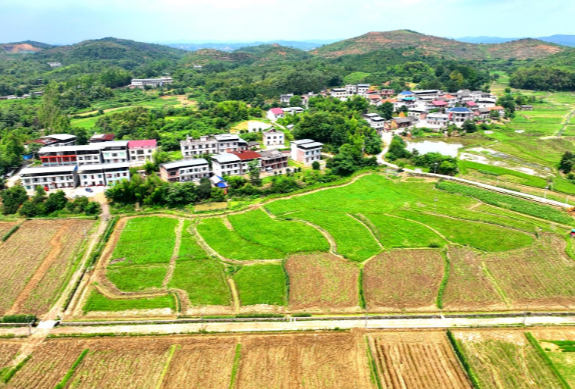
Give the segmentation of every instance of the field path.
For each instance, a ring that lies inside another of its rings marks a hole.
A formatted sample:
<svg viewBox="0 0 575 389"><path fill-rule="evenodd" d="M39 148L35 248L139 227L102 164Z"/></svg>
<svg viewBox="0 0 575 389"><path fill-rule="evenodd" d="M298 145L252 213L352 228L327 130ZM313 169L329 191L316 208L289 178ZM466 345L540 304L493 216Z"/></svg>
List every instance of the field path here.
<svg viewBox="0 0 575 389"><path fill-rule="evenodd" d="M33 291L41 281L46 273L55 261L57 260L63 249L62 238L64 234L68 231L69 227L67 224L64 224L53 237L49 243L51 247L50 253L49 252L19 295L12 306L5 314L10 315L15 314L22 311L23 305L30 296Z"/></svg>
<svg viewBox="0 0 575 389"><path fill-rule="evenodd" d="M235 313L239 313L241 306L241 304L235 283L233 279L229 278L228 281L232 295L233 304Z"/></svg>
<svg viewBox="0 0 575 389"><path fill-rule="evenodd" d="M163 282L163 287L166 288L172 278L176 265L176 261L179 255L180 248L181 244L184 224L184 219L179 219L179 223L175 230L176 238L173 252L167 272L165 278Z"/></svg>

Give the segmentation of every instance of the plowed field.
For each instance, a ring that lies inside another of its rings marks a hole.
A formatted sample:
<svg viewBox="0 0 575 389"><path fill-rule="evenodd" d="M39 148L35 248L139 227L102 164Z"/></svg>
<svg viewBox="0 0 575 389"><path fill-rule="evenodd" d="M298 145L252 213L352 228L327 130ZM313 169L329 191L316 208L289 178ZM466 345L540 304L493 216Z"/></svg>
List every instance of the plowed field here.
<svg viewBox="0 0 575 389"><path fill-rule="evenodd" d="M366 302L369 310L427 309L434 309L438 291L444 274L444 259L438 250L395 250L390 252L380 254L366 264L363 271L363 285Z"/></svg>
<svg viewBox="0 0 575 389"><path fill-rule="evenodd" d="M8 365L17 353L21 346L22 342L15 340L2 340L0 343L0 371L4 367Z"/></svg>
<svg viewBox="0 0 575 389"><path fill-rule="evenodd" d="M286 264L286 269L289 275L290 284L289 295L289 305L293 310L316 308L323 310L353 308L358 306L359 291L358 286L359 268L353 264L333 254L323 254L302 255L290 257Z"/></svg>
<svg viewBox="0 0 575 389"><path fill-rule="evenodd" d="M291 336L277 335L242 337L241 359L235 388L244 389L279 388L292 389L305 388L322 389L344 388L349 389L375 388L370 379L370 371L366 349L366 344L362 337L358 337L351 334L317 334L313 335L295 335Z"/></svg>
<svg viewBox="0 0 575 389"><path fill-rule="evenodd" d="M500 287L507 296L516 309L525 309L526 305L530 304L532 308L550 309L571 308L575 307L575 261L568 257L565 252L566 242L556 235L547 234L542 236L535 245L528 248L504 253L490 254L485 257L486 266Z"/></svg>
<svg viewBox="0 0 575 389"><path fill-rule="evenodd" d="M506 306L502 298L498 293L489 279L484 270L480 256L470 249L465 247L451 246L448 250L448 256L450 260L450 269L448 282L444 290L443 299L445 309L463 311L471 311L479 309L484 309L488 307L492 309L504 309Z"/></svg>
<svg viewBox="0 0 575 389"><path fill-rule="evenodd" d="M1 238L13 227L18 223L14 222L0 222L0 238ZM3 243L1 242L0 242L1 245Z"/></svg>
<svg viewBox="0 0 575 389"><path fill-rule="evenodd" d="M32 313L41 314L49 308L59 293L67 274L71 267L71 261L84 235L84 228L88 231L93 222L82 220L35 220L25 222L16 233L9 238L2 246L0 253L0 316L10 310L13 313Z"/></svg>
<svg viewBox="0 0 575 389"><path fill-rule="evenodd" d="M406 388L421 389L456 389L473 388L468 379L450 345L444 332L423 332L419 333L409 332L401 333L390 332L375 334L369 336L373 356L377 363L380 380L384 389L402 389Z"/></svg>

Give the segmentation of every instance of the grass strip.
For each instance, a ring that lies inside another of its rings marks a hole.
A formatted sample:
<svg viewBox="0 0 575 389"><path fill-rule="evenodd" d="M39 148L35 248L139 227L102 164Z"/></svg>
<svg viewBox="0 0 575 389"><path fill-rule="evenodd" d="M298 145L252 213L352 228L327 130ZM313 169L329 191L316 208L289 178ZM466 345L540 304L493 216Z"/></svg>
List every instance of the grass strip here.
<svg viewBox="0 0 575 389"><path fill-rule="evenodd" d="M473 371L464 353L456 339L451 330L447 330L447 336L452 347L455 353L461 364L468 376L473 386L477 389L482 389L478 379L476 375Z"/></svg>
<svg viewBox="0 0 575 389"><path fill-rule="evenodd" d="M237 375L239 368L241 357L241 349L242 345L237 343L236 347L235 354L232 371L231 376L229 389L233 389L236 383Z"/></svg>
<svg viewBox="0 0 575 389"><path fill-rule="evenodd" d="M31 355L29 355L22 361L12 368L8 368L0 370L0 383L7 384L11 379L24 365L31 357Z"/></svg>
<svg viewBox="0 0 575 389"><path fill-rule="evenodd" d="M439 309L443 309L443 297L444 291L448 281L450 272L450 261L448 257L442 251L442 255L444 258L445 266L444 275L438 290L436 304Z"/></svg>
<svg viewBox="0 0 575 389"><path fill-rule="evenodd" d="M358 287L359 293L359 303L360 307L365 311L367 306L366 302L365 295L363 287L363 275L364 271L363 266L360 270L358 278L358 283L359 283Z"/></svg>
<svg viewBox="0 0 575 389"><path fill-rule="evenodd" d="M366 336L365 335L366 347L367 356L369 363L370 367L370 371L371 381L376 384L378 389L383 389L378 372L377 365L373 356L368 337Z"/></svg>
<svg viewBox="0 0 575 389"><path fill-rule="evenodd" d="M528 340L538 353L559 381L564 389L571 389L570 385L567 382L560 373L555 365L541 346L535 337L529 332L525 333L525 335Z"/></svg>
<svg viewBox="0 0 575 389"><path fill-rule="evenodd" d="M80 364L89 351L89 349L86 349L82 351L82 352L71 367L62 380L55 387L55 389L64 389L66 386L69 380L71 379L75 372L77 368Z"/></svg>
<svg viewBox="0 0 575 389"><path fill-rule="evenodd" d="M100 256L114 229L120 217L114 216L110 221L104 232L93 253L92 254L87 266L93 266L97 260Z"/></svg>
<svg viewBox="0 0 575 389"><path fill-rule="evenodd" d="M2 242L4 242L11 236L20 228L20 224L13 226L5 235L4 233L4 235L1 239Z"/></svg>
<svg viewBox="0 0 575 389"><path fill-rule="evenodd" d="M161 389L163 385L163 382L169 370L171 362L176 352L181 346L177 344L173 344L170 348L168 357L160 377L157 384L156 389Z"/></svg>
<svg viewBox="0 0 575 389"><path fill-rule="evenodd" d="M565 211L559 210L547 205L543 205L527 200L482 189L447 181L439 181L436 186L438 189L455 194L459 194L477 199L485 203L506 209L543 219L556 222L565 225L571 225L573 221L572 217L568 215Z"/></svg>

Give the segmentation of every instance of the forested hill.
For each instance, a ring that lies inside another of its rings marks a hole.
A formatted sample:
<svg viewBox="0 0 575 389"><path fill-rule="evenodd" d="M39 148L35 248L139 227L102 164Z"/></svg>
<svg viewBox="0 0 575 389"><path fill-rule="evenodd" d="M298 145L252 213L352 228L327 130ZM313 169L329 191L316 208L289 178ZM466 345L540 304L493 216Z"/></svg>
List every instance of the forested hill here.
<svg viewBox="0 0 575 389"><path fill-rule="evenodd" d="M482 60L487 59L508 59L513 58L517 59L540 58L560 52L566 49L562 46L533 39L524 39L498 44L474 44L423 34L409 30L397 30L386 32L371 32L363 35L324 46L310 53L327 58L334 58L348 55L363 54L384 49L416 49L429 56L439 56L450 59Z"/></svg>
<svg viewBox="0 0 575 389"><path fill-rule="evenodd" d="M286 47L275 44L263 44L265 45L247 47L239 49L233 52L229 52L211 49L204 49L188 53L185 57L183 63L188 66L191 65L206 65L210 63L219 62L238 64L245 64L249 65L255 63L260 64L304 60L312 57L311 55L302 50Z"/></svg>

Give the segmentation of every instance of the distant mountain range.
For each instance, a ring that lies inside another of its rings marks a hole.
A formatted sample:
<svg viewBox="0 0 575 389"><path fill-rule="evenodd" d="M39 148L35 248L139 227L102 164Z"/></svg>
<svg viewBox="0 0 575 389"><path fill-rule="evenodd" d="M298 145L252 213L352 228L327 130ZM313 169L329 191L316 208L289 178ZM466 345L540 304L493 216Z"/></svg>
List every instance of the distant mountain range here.
<svg viewBox="0 0 575 389"><path fill-rule="evenodd" d="M495 59L536 59L562 52L568 48L555 44L533 39L521 39L502 43L482 45L423 34L410 30L397 30L384 32L372 32L353 38L326 45L310 52L312 54L327 58L335 58L350 55L361 55L376 51L390 49L400 49L416 51L423 55L432 56L442 56L446 58L474 60Z"/></svg>
<svg viewBox="0 0 575 389"><path fill-rule="evenodd" d="M510 38L496 37L480 36L478 37L470 37L456 38L456 40L463 42L469 43L480 44L496 44L505 43L516 40L525 38ZM575 35L554 35L547 37L543 37L533 38L545 42L566 46L575 47Z"/></svg>
<svg viewBox="0 0 575 389"><path fill-rule="evenodd" d="M295 41L290 41L281 40L277 41L273 41L263 42L259 41L255 42L231 43L213 42L199 43L187 42L163 43L164 45L188 51L196 51L204 49L210 49L228 52L232 52L247 47L251 47L265 45L275 44L286 47L307 51L315 49L324 45L338 41L336 40L317 40Z"/></svg>

